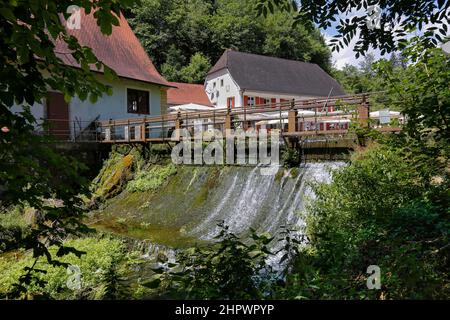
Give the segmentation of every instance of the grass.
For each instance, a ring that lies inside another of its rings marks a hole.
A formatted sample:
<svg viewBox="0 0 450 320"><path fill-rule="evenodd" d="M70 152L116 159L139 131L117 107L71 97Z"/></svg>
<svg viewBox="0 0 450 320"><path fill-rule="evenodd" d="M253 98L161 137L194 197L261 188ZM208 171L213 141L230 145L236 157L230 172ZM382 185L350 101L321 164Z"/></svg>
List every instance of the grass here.
<svg viewBox="0 0 450 320"><path fill-rule="evenodd" d="M95 299L101 299L104 297L107 284L104 276L107 271L116 266L115 272L119 275L125 274L124 266L126 265L127 257L125 250L123 241L106 237L91 237L64 241L64 245L76 248L76 249L87 253L79 257L71 253L59 258L59 260L74 266L79 266L81 273L81 289L70 290L67 285L70 275L66 268L53 266L49 265L44 257L40 257L36 265L36 268L44 271L35 274L42 280L46 282L45 286L42 288L32 282L26 285L27 289L27 296L22 298L30 298L42 297L54 299L78 299L82 298ZM34 261L32 252L16 251L0 256L0 297L4 298L8 298L8 294L13 289L13 285L17 282L20 276L24 273L23 269L32 265ZM56 256L57 247L51 247L50 250L53 256Z"/></svg>

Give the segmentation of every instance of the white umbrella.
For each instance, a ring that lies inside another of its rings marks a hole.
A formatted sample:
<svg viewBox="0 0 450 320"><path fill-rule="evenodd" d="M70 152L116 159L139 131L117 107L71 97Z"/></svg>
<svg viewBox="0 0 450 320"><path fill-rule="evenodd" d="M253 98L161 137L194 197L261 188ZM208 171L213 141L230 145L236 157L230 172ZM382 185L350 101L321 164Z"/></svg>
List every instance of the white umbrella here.
<svg viewBox="0 0 450 320"><path fill-rule="evenodd" d="M348 119L336 119L334 120L329 120L323 122L325 123L349 123L352 121Z"/></svg>
<svg viewBox="0 0 450 320"><path fill-rule="evenodd" d="M179 105L170 107L169 109L173 111L197 111L202 110L200 111L207 110L214 110L212 109L214 108L203 105L192 103L188 103L190 104Z"/></svg>

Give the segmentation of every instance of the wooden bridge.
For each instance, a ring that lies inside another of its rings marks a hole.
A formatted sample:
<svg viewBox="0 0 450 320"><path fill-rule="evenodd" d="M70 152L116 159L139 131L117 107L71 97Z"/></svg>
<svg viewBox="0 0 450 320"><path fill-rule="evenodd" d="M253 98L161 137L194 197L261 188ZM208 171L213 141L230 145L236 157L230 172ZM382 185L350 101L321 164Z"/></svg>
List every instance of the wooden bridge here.
<svg viewBox="0 0 450 320"><path fill-rule="evenodd" d="M226 129L244 129L255 128L257 133L262 127L269 130L278 129L283 137L289 139L316 136L343 136L349 133L350 123L358 123L362 126L370 126L368 94L357 95L334 97L327 99L293 100L288 102L276 103L235 108L213 109L204 111L171 113L155 117L134 118L121 120L99 121L97 125L101 133L99 141L103 143L159 143L177 141L172 136L173 131L177 129L186 129L192 136L195 129L204 131L219 130L225 137ZM401 128L384 127L379 130L395 132Z"/></svg>
<svg viewBox="0 0 450 320"><path fill-rule="evenodd" d="M170 113L159 116L103 121L94 120L88 123L79 123L75 121L71 125L58 126L60 120L47 120L57 126L47 130L41 130L54 136L59 140L68 140L74 142L95 142L105 144L134 143L167 143L178 140L172 136L174 131L178 129L185 129L193 136L195 131L207 132L218 129L225 137L228 129L240 129L247 130L252 127L259 134L260 129L279 130L280 134L287 142L294 143L298 141L329 139L338 140L348 139L352 124L367 127L372 126L369 115L369 94L360 94L335 97L324 99L295 100L284 102L234 108L211 109L204 111ZM398 127L386 126L377 126L377 130L388 132L396 132L402 130Z"/></svg>

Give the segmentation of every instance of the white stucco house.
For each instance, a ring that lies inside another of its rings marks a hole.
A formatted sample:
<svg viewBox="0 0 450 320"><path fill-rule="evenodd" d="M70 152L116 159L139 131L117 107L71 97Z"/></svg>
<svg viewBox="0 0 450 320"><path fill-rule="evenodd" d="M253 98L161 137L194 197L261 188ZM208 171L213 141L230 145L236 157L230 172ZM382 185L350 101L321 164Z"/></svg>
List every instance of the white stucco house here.
<svg viewBox="0 0 450 320"><path fill-rule="evenodd" d="M340 84L316 64L246 53L227 49L207 75L205 82L205 90L210 100L216 108L237 107L250 107L256 105L285 102L295 99L299 100L344 95L345 93Z"/></svg>
<svg viewBox="0 0 450 320"><path fill-rule="evenodd" d="M216 108L233 108L238 107L251 108L258 105L273 105L274 111L278 104L287 103L293 99L298 100L333 97L346 95L340 84L316 64L240 52L232 50L226 50L208 74L204 85L206 94ZM320 128L335 129L348 128L348 123L335 122L320 123ZM259 121L257 127L276 126L281 122L273 120ZM313 123L306 121L299 123L300 130L314 130ZM324 112L334 112L334 106L328 106ZM262 113L257 115L259 118L271 115ZM312 111L304 110L298 112L305 114ZM286 120L284 125L288 125Z"/></svg>
<svg viewBox="0 0 450 320"><path fill-rule="evenodd" d="M80 44L91 48L98 59L114 70L119 78L113 82L108 82L102 72L98 72L96 68L92 68L100 82L110 85L114 91L111 96L104 94L95 104L88 101L82 101L77 97L73 97L69 103L65 102L62 93L49 91L47 98L39 104L32 105L31 110L35 118L39 120L47 119L51 126L50 133L61 139L75 139L96 120L123 119L147 116L156 116L167 112L167 90L173 86L158 73L151 60L130 27L123 15L119 17L120 25L114 26L111 36L103 35L97 25L92 13L88 15L82 11L80 29L67 30L69 34L73 35L79 40ZM56 41L55 51L59 58L66 64L75 68L79 67L64 42ZM13 111L20 111L22 107L17 105L13 107Z"/></svg>

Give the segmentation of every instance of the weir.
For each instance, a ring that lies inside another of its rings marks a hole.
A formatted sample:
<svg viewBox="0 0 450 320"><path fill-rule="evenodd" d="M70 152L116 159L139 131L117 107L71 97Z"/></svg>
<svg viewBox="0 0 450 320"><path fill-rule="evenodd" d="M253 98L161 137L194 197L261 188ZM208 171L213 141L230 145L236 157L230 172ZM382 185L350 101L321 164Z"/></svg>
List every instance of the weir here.
<svg viewBox="0 0 450 320"><path fill-rule="evenodd" d="M228 226L230 231L245 238L251 227L258 232L269 232L274 235L282 226L301 227L304 223L301 215L309 199L314 197L309 183L330 181L331 177L330 170L344 166L344 162L325 162L321 163L308 163L289 170L279 168L274 175L261 175L261 167L244 167L212 166L206 167L178 166L177 171L162 187L155 191L141 192L133 192L125 191L109 201L107 205L96 213L109 218L97 224L104 228L132 235L138 235L141 239L175 248L189 247L196 242L213 241L218 232L217 224L222 221Z"/></svg>

